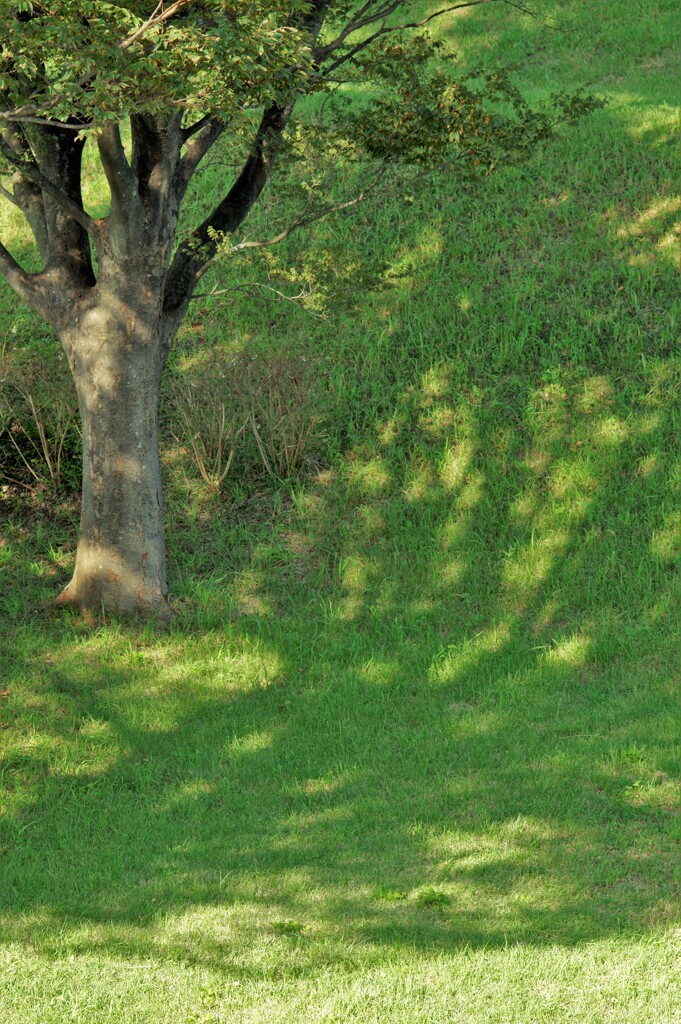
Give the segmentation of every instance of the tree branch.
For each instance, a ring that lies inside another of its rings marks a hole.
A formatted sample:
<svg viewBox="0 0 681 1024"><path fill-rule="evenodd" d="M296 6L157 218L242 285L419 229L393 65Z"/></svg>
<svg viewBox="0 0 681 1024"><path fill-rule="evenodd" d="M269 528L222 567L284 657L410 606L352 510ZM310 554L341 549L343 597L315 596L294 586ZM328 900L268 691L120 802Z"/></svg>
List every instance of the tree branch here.
<svg viewBox="0 0 681 1024"><path fill-rule="evenodd" d="M201 130L214 119L213 115L207 114L193 124L181 130L181 137L183 144L185 143Z"/></svg>
<svg viewBox="0 0 681 1024"><path fill-rule="evenodd" d="M0 111L0 121L11 122L23 122L43 124L52 124L53 122L43 116L47 110L52 109L65 99L65 95L58 94L41 104L25 104L21 106ZM91 81L95 73L91 71L73 83L74 89L80 89ZM80 131L84 128L82 122L67 123L62 123L62 127Z"/></svg>
<svg viewBox="0 0 681 1024"><path fill-rule="evenodd" d="M292 302L298 301L308 297L312 292L309 290L302 290L296 295L290 295L262 282L250 282L250 283L221 289L215 288L207 292L196 292L191 296L191 301L227 294L242 293L250 294L252 289L258 288L271 293L276 298Z"/></svg>
<svg viewBox="0 0 681 1024"><path fill-rule="evenodd" d="M387 3L381 3L378 9L370 13L372 7L376 7L376 0L368 0L353 16L346 24L335 39L329 43L313 50L313 57L318 61L325 59L329 54L339 48L350 35L364 27L386 18L400 6L403 0L393 0Z"/></svg>
<svg viewBox="0 0 681 1024"><path fill-rule="evenodd" d="M437 10L418 21L406 22L395 25L384 25L365 39L358 42L321 72L320 77L325 78L342 64L351 59L381 37L391 33L422 28L432 21L454 11L491 3L504 3L536 19L539 15L516 0L462 0L464 1ZM381 10L359 22L351 22L346 25L337 38L330 43L313 51L313 55L319 63L339 48L348 37L360 28L383 20L401 6L401 0L395 0L388 4L384 4Z"/></svg>
<svg viewBox="0 0 681 1024"><path fill-rule="evenodd" d="M96 241L100 236L100 228L96 221L85 212L83 207L70 198L67 194L45 175L33 160L25 160L18 157L4 136L0 132L0 152L10 164L18 170L22 176L35 183L46 193Z"/></svg>
<svg viewBox="0 0 681 1024"><path fill-rule="evenodd" d="M226 127L225 123L216 117L206 117L196 124L201 127L194 126L194 130L187 136L187 129L183 134L184 139L192 138L196 131L200 132L190 144L181 158L178 167L180 195L183 195L196 169L203 158L217 140L223 133Z"/></svg>
<svg viewBox="0 0 681 1024"><path fill-rule="evenodd" d="M20 298L32 308L36 307L37 294L34 282L33 276L24 271L4 245L0 241L0 274Z"/></svg>
<svg viewBox="0 0 681 1024"><path fill-rule="evenodd" d="M178 320L186 309L196 284L218 251L218 235L232 233L242 223L264 188L285 127L293 110L295 100L283 108L275 103L265 110L254 141L253 151L227 195L208 218L179 246L167 276L164 309L170 320ZM312 0L308 12L301 18L294 19L296 24L309 31L313 42L317 39L330 6L330 0ZM198 137L199 147L191 154L186 152L183 173L191 175L200 160L221 133L222 129L208 121L201 129L206 135ZM375 0L368 0L360 10L368 10ZM396 0L388 0L390 6Z"/></svg>
<svg viewBox="0 0 681 1024"><path fill-rule="evenodd" d="M409 29L415 29L423 27L431 21L456 10L495 2L499 0L467 0L463 2L440 9L417 22L405 23L394 25L384 25L365 39L358 42L323 70L321 77L324 77L368 47L381 37L388 34ZM383 16L367 20L364 24L374 23L378 20L383 20ZM334 44L331 49L327 49L327 55L338 47ZM502 3L508 0L501 0ZM400 4L396 4L393 9ZM336 45L340 46L341 42Z"/></svg>
<svg viewBox="0 0 681 1024"><path fill-rule="evenodd" d="M16 169L12 177L13 193L2 187L2 194L22 211L30 226L43 259L47 261L48 251L48 232L45 205L42 191L38 185L24 177ZM20 125L10 123L5 125L1 133L10 147L19 159L32 159L33 155L29 142L24 131Z"/></svg>
<svg viewBox="0 0 681 1024"><path fill-rule="evenodd" d="M0 111L0 121L13 122L26 122L50 125L50 120L44 116L47 110L52 109L65 99L63 94L54 95L42 104L33 103ZM193 0L177 0L168 7L164 7L164 0L159 0L154 12L139 28L120 41L118 45L121 50L129 49L143 35L150 29L166 21L181 9L189 4ZM93 69L74 82L73 86L76 90L83 87L93 80L96 73ZM66 122L62 122L61 127L78 131L82 130L82 124Z"/></svg>
<svg viewBox="0 0 681 1024"><path fill-rule="evenodd" d="M112 212L116 218L138 217L138 195L137 180L132 170L125 153L118 124L107 122L98 135L97 143L100 159L110 190L112 205Z"/></svg>
<svg viewBox="0 0 681 1024"><path fill-rule="evenodd" d="M248 249L270 247L279 243L301 228L317 221L334 213L339 212L355 207L367 199L373 194L388 170L389 165L385 163L381 167L370 183L359 193L351 199L335 204L329 205L308 215L304 214L287 228L269 239L252 241L247 239L233 246L231 250L234 254Z"/></svg>
<svg viewBox="0 0 681 1024"><path fill-rule="evenodd" d="M262 192L267 180L269 168L276 154L277 146L292 110L292 105L284 108L274 104L264 112L254 142L253 150L240 174L225 197L213 211L202 223L178 248L168 274L164 307L167 313L175 315L181 308L185 309L195 285L212 260L218 248L217 236L234 232L244 220Z"/></svg>
<svg viewBox="0 0 681 1024"><path fill-rule="evenodd" d="M1 183L0 185L0 196L4 197L6 200L16 207L21 210L20 204L12 192L4 187Z"/></svg>
<svg viewBox="0 0 681 1024"><path fill-rule="evenodd" d="M153 13L142 26L123 40L120 44L120 49L125 50L131 46L145 33L150 29L162 23L170 18L182 8L193 1L191 0L177 0L168 7L164 7L164 0L160 0Z"/></svg>

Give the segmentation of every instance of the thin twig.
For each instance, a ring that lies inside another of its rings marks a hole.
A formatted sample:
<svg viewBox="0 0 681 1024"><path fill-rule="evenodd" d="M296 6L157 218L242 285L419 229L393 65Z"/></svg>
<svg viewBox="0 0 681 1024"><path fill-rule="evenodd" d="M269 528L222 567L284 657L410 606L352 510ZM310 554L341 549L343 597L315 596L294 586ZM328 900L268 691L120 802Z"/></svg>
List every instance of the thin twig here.
<svg viewBox="0 0 681 1024"><path fill-rule="evenodd" d="M496 2L502 2L537 20L542 20L539 15L516 0L465 0L465 2L458 3L438 10L418 21L407 22L396 25L384 25L365 39L357 43L320 72L319 78L325 79L327 74L331 74L337 67L351 59L369 46L380 37L396 32L421 28L425 26L432 21L444 15L458 10ZM356 27L349 33L341 33L337 40L318 51L318 59L322 60L337 49L348 35L355 33ZM547 27L557 30L556 26L551 25L545 21ZM371 19L371 23L381 19L377 16ZM368 18L363 24L369 24Z"/></svg>
<svg viewBox="0 0 681 1024"><path fill-rule="evenodd" d="M308 216L303 216L277 235L269 239L263 240L245 240L233 246L231 250L234 253L247 249L269 247L277 244L285 239L297 230L331 214L352 208L369 198L387 172L388 166L386 162L382 167L372 182L356 196L344 202L328 206Z"/></svg>
<svg viewBox="0 0 681 1024"><path fill-rule="evenodd" d="M280 298L289 301L297 301L303 299L312 293L308 291L303 290L296 295L289 295L269 285L259 282L250 282L252 283L241 285L237 285L227 288L219 289L215 288L208 292L203 292L194 294L190 301L201 298L205 298L237 292L248 292L253 288L261 288L271 292Z"/></svg>
<svg viewBox="0 0 681 1024"><path fill-rule="evenodd" d="M120 43L120 49L125 50L135 43L144 33L169 19L179 10L193 1L191 0L177 0L167 8L164 8L164 0L160 0L153 13L144 24Z"/></svg>

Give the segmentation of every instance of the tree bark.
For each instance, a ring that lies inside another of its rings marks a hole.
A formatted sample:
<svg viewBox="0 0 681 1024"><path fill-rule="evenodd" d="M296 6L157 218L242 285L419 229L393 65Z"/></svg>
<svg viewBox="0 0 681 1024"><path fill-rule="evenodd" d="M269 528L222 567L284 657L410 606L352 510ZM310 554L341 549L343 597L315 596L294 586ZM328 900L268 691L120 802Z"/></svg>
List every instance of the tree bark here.
<svg viewBox="0 0 681 1024"><path fill-rule="evenodd" d="M80 309L73 325L59 334L68 358L77 390L82 428L83 466L81 521L74 576L58 599L59 605L76 605L89 618L96 619L106 612L123 617L169 617L162 493L157 430L161 372L167 347L161 333L157 302L135 308L128 297L98 286L88 308Z"/></svg>

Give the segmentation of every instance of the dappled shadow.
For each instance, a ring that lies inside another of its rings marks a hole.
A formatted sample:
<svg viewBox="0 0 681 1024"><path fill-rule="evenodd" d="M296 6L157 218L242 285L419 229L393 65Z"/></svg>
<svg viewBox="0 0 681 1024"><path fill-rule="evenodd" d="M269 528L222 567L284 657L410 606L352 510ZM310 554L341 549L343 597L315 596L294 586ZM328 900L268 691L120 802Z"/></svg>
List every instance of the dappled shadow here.
<svg viewBox="0 0 681 1024"><path fill-rule="evenodd" d="M324 938L324 963L350 963L355 945L442 948L576 942L669 924L676 918L669 872L677 849L669 827L679 806L671 750L678 663L678 553L668 525L677 463L673 454L677 375L658 360L624 420L613 414L614 387L605 375L586 377L570 394L557 385L525 386L503 410L452 396L444 371L427 374L400 411L415 452L411 459L396 427L383 423L373 448L357 450L337 475L323 474L228 585L210 589L216 608L207 639L181 631L165 639L119 634L107 652L90 636L46 649L58 629L46 623L27 659L19 648L6 678L6 710L29 730L4 760L3 936L50 952L91 950L204 964L238 978L263 973L244 953L279 917L301 920L307 929L296 942L304 960L305 936ZM444 894L443 903L421 905L418 894L429 886ZM524 469L508 477L508 459Z"/></svg>
<svg viewBox="0 0 681 1024"><path fill-rule="evenodd" d="M617 110L602 112L603 153L562 173L559 154L543 162L541 181L525 171L509 172L502 195L494 183L438 212L424 202L394 244L395 290L379 296L339 358L331 386L352 377L352 417L342 458L306 485L261 489L244 523L235 498L195 527L186 513L170 526L176 589L188 604L167 636L67 625L42 607L65 563L57 550L49 563L29 535L8 538L2 636L3 800L0 834L0 916L3 938L49 954L88 952L203 965L238 979L302 971L315 944L315 963L343 967L380 960L388 947L424 950L564 944L664 928L678 920L678 821L679 523L679 366L673 350L677 211L665 159L664 126L645 136L630 134ZM636 211L628 175L640 157L661 162L655 193ZM266 943L289 942L284 963L261 958ZM329 421L339 423L348 388L330 399ZM301 926L283 939L271 927L283 918ZM575 239L582 241L584 264L574 264ZM486 261L486 277L471 271Z"/></svg>

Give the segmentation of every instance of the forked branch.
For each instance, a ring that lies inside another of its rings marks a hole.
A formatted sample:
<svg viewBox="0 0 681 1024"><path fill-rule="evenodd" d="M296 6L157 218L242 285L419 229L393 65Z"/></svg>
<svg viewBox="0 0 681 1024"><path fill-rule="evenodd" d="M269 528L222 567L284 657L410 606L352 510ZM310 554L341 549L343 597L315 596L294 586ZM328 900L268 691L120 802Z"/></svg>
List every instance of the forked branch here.
<svg viewBox="0 0 681 1024"><path fill-rule="evenodd" d="M318 65L342 46L346 39L360 29L383 21L381 27L340 55L329 65L324 67L320 75L324 79L342 65L356 56L383 36L401 31L416 30L445 15L459 10L492 3L502 2L534 18L539 17L536 13L516 0L466 0L437 10L419 20L394 24L385 24L386 18L400 8L402 4L401 0L394 0L394 2L382 5L379 11L374 12L363 19L358 20L356 15L331 43L312 51Z"/></svg>
<svg viewBox="0 0 681 1024"><path fill-rule="evenodd" d="M164 7L164 0L160 0L151 16L136 30L123 40L120 44L120 48L123 50L127 49L135 43L146 32L169 19L182 8L187 6L193 0L177 0L168 7Z"/></svg>

